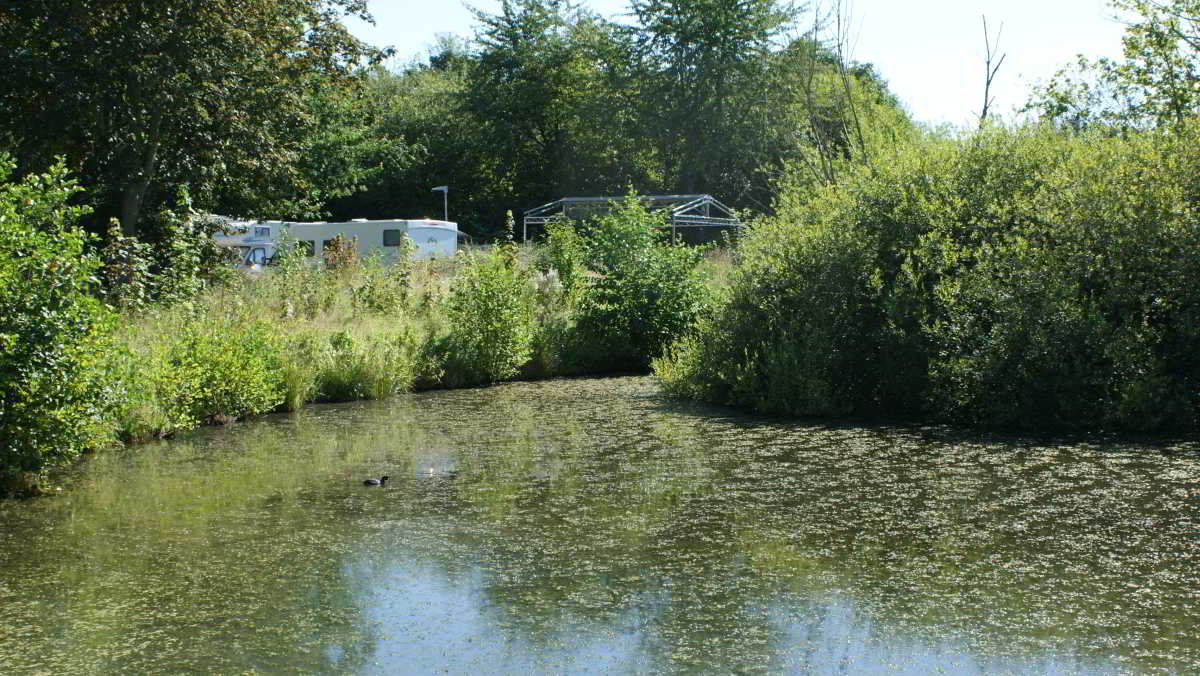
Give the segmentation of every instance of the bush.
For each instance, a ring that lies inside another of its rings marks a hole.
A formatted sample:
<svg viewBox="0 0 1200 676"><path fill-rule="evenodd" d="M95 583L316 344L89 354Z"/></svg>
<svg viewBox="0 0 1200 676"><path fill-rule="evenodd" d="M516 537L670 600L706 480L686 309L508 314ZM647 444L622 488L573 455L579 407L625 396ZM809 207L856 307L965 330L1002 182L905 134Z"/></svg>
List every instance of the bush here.
<svg viewBox="0 0 1200 676"><path fill-rule="evenodd" d="M587 280L579 294L573 353L565 357L580 371L643 371L666 347L689 329L708 297L704 280L698 269L704 250L666 242L667 229L661 214L650 213L635 196L616 205L609 214L583 225L586 256L596 276ZM572 271L568 276L573 288L580 283L578 273ZM550 246L570 251L566 245L558 245L553 232ZM562 265L567 271L573 266Z"/></svg>
<svg viewBox="0 0 1200 676"><path fill-rule="evenodd" d="M307 357L319 366L315 386L315 400L326 402L343 402L370 399L382 399L410 389L415 377L417 344L408 332L372 336L365 340L355 338L350 332L343 330L331 334L323 344L308 342L309 350L293 356L293 359Z"/></svg>
<svg viewBox="0 0 1200 676"><path fill-rule="evenodd" d="M120 405L114 412L117 428L126 440L133 441L162 437L206 423L231 421L245 416L268 412L283 406L289 385L284 364L283 340L276 327L262 319L246 316L235 310L183 307L159 312L151 318L145 318L123 336L124 348L111 356L112 369L118 376Z"/></svg>
<svg viewBox="0 0 1200 676"><path fill-rule="evenodd" d="M569 303L573 301L581 288L584 280L586 252L583 240L576 228L575 224L569 221L552 221L546 225L547 235L546 244L539 250L541 261L540 268L545 272L553 271Z"/></svg>
<svg viewBox="0 0 1200 676"><path fill-rule="evenodd" d="M879 307L874 307L867 265L871 250L844 228L814 218L797 229L780 220L757 224L741 250L743 261L732 275L730 286L701 317L695 330L672 346L665 357L654 362L654 369L667 392L675 395L737 405L763 411L795 415L821 415L844 414L862 407L864 397L873 402L875 390L883 321Z"/></svg>
<svg viewBox="0 0 1200 676"><path fill-rule="evenodd" d="M77 188L60 163L43 175L34 175L18 182L8 182L14 163L0 155L0 474L10 477L61 465L105 440L104 412L106 384L99 362L110 314L90 293L99 261L86 251L88 237L75 224L85 209L68 205Z"/></svg>
<svg viewBox="0 0 1200 676"><path fill-rule="evenodd" d="M282 405L285 391L282 373L282 341L270 324L261 320L232 317L213 321L211 317L205 321L191 323L183 331L169 354L169 369L178 373L186 388L178 400L191 421L223 421L271 411Z"/></svg>
<svg viewBox="0 0 1200 676"><path fill-rule="evenodd" d="M452 283L447 309L449 332L437 351L444 357L443 384L453 387L492 383L512 378L529 359L534 335L533 302L533 288L528 270L519 265L510 247L498 246L482 256L463 252L464 263Z"/></svg>
<svg viewBox="0 0 1200 676"><path fill-rule="evenodd" d="M793 414L914 413L967 423L1034 428L1195 429L1200 409L1200 260L1193 254L1200 241L1199 125L1195 121L1179 134L1145 133L1124 138L1068 135L1041 128L987 130L957 141L933 140L907 148L815 196L785 190L777 217L753 227L727 295L695 336L676 345L655 367L669 392Z"/></svg>
<svg viewBox="0 0 1200 676"><path fill-rule="evenodd" d="M356 312L395 313L401 311L407 306L412 286L412 263L411 256L416 246L408 236L404 236L391 261L386 260L378 250L373 251L363 262L359 283L352 287L352 302Z"/></svg>
<svg viewBox="0 0 1200 676"><path fill-rule="evenodd" d="M234 272L228 265L232 259L232 251L216 244L212 235L226 227L220 218L195 214L190 210L191 202L185 192L177 196L181 207L177 210L164 209L147 217L144 222L145 230L152 233L151 239L143 241L133 236L124 235L115 219L110 222L100 253L103 264L100 274L99 294L109 305L122 310L142 310L152 303L168 305L189 300L206 287L231 282Z"/></svg>

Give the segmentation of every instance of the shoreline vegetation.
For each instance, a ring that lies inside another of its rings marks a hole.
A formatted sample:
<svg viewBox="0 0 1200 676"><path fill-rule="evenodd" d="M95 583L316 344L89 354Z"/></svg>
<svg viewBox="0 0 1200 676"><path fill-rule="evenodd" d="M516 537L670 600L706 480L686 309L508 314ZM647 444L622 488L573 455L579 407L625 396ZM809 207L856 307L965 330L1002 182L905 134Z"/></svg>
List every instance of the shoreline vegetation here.
<svg viewBox="0 0 1200 676"><path fill-rule="evenodd" d="M36 494L47 470L65 465L87 451L169 437L178 432L270 412L294 411L310 403L379 399L414 390L480 386L511 379L644 371L670 338L685 331L710 293L706 285L721 257L665 240L663 219L632 199L591 224L554 225L544 245L520 247L509 238L494 246L461 251L454 259L415 261L403 255L395 265L358 257L351 242L337 241L323 263L312 266L303 255L282 255L279 264L256 274L226 270L204 290L171 303L148 303L118 311L97 302L90 285L101 262L81 246L73 251L81 277L75 286L62 286L51 265L31 268L55 304L78 314L67 331L43 323L40 340L64 354L82 355L76 362L37 363L44 353L21 354L29 369L6 382L8 398L21 391L47 391L41 406L17 418L6 408L0 428L29 430L22 456L9 436L3 486L7 494ZM58 258L62 242L87 239L65 222L39 245L44 258ZM60 188L42 211L62 210L73 188L62 173L40 178ZM55 389L61 381L79 385L69 394Z"/></svg>
<svg viewBox="0 0 1200 676"><path fill-rule="evenodd" d="M34 493L49 471L104 446L160 438L200 425L323 402L378 398L403 391L584 374L653 372L669 395L788 416L877 416L1006 429L1195 434L1200 425L1200 0L1110 0L1127 18L1122 59L1080 60L1031 91L1020 121L998 119L985 104L973 129L927 128L912 120L874 65L849 61L842 2L824 11L779 0L634 1L627 26L558 0L505 0L499 14L478 13L474 39L444 38L422 59L389 70L386 52L355 40L340 21L347 15L368 19L363 3L347 0L264 1L249 8L213 3L18 3L0 19L0 71L16 74L0 90L0 496ZM463 231L495 244L432 263L360 261L347 241L334 245L319 268L288 258L261 276L233 274L213 240L220 214L276 218L380 218L431 213L432 185L454 186ZM669 243L661 217L628 198L597 219L552 224L518 247L511 212L565 196L701 193L718 196L750 224L738 241L705 250Z"/></svg>
<svg viewBox="0 0 1200 676"><path fill-rule="evenodd" d="M20 357L20 345L59 344L49 383L43 363L18 387L47 392L43 407L24 410L41 455L14 456L11 433L6 451L28 479L106 443L146 441L205 424L318 403L376 399L415 389L480 386L505 380L652 370L669 395L794 416L899 415L914 419L1020 430L1194 432L1200 419L1200 258L1200 125L1190 122L1171 132L1065 134L1047 127L986 129L959 139L929 140L900 149L875 168L856 170L838 184L814 190L804 183L784 187L777 215L756 221L736 247L702 249L669 243L661 217L631 198L594 222L553 224L543 244L520 247L509 236L493 247L462 252L452 260L386 264L357 258L350 243L338 243L319 267L288 256L261 275L232 274L183 300L113 313L90 293L99 264L71 223L70 182L61 173L6 186L7 203L20 202L40 218L5 279L11 284L38 278L49 302L29 336L13 335L12 302L5 325L6 361ZM46 335L44 317L61 317L58 336ZM6 408L5 429L17 428Z"/></svg>
<svg viewBox="0 0 1200 676"><path fill-rule="evenodd" d="M1200 120L1194 117L1174 129L1113 134L1102 130L1070 134L1050 127L987 128L958 139L934 139L897 150L819 190L784 187L776 216L760 221L743 242L729 284L692 332L654 363L656 373L669 394L785 415L830 416L887 412L916 419L1027 431L1195 432L1200 425Z"/></svg>

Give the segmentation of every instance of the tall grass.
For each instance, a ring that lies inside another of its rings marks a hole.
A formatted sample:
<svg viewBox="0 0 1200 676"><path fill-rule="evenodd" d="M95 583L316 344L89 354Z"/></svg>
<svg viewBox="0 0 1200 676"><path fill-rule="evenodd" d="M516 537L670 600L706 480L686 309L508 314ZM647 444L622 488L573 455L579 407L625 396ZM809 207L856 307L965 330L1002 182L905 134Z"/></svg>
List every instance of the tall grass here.
<svg viewBox="0 0 1200 676"><path fill-rule="evenodd" d="M665 245L648 236L631 253L619 251L619 237L609 232L604 247L617 263L599 273L586 268L582 236L573 229L548 249L507 245L459 253L454 259L400 262L389 266L376 259L360 260L349 253L337 256L337 266L315 266L285 251L280 266L209 289L186 303L127 314L106 361L112 388L111 426L127 442L164 436L208 422L222 422L269 411L294 411L310 403L378 399L414 389L484 385L517 377L536 378L628 368L647 363L663 340L645 341L639 332L686 325L691 315L669 318L674 306L652 301L673 296L660 290L675 288L700 258L689 253L685 267L656 264L643 269L635 263ZM629 227L645 229L654 225L643 218ZM638 298L621 299L622 289L634 289ZM673 247L664 254L682 260ZM570 290L564 286L561 275L572 281Z"/></svg>

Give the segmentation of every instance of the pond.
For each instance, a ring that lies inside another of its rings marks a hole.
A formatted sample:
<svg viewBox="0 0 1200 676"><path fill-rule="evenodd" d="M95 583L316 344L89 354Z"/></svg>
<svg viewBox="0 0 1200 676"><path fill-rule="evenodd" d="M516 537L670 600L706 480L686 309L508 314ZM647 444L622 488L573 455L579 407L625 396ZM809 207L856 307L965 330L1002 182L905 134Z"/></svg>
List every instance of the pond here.
<svg viewBox="0 0 1200 676"><path fill-rule="evenodd" d="M486 389L419 393L381 402L313 407L293 416L273 416L93 458L71 474L61 494L29 502L0 504L0 672L17 674L531 674L1177 674L1200 673L1200 460L1195 446L1015 439L925 427L831 425L755 418L724 409L669 402L648 377L514 383ZM362 486L364 477L390 475L383 488Z"/></svg>

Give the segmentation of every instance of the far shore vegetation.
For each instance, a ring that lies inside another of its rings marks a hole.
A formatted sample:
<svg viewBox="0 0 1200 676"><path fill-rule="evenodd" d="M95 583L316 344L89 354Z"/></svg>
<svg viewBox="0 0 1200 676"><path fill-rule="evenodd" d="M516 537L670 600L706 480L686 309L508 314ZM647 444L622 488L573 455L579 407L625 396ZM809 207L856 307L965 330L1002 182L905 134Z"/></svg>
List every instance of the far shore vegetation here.
<svg viewBox="0 0 1200 676"><path fill-rule="evenodd" d="M1112 0L1129 19L1123 60L1081 60L1033 90L1021 121L1005 121L982 109L973 129L928 129L912 121L873 66L847 60L842 6L804 7L781 0L633 0L628 25L613 23L560 0L504 0L497 14L478 13L474 39L443 38L424 60L387 65L389 54L351 38L338 17L366 13L358 1L139 3L23 3L0 16L0 71L13 75L0 86L0 495L26 494L84 453L310 403L381 398L418 389L481 386L507 380L607 373L654 373L669 395L794 416L877 415L1008 429L1196 433L1200 420L1200 0ZM341 242L317 266L289 254L258 275L232 270L210 236L222 226L210 213L293 220L441 216L433 185L453 185L456 222L480 242L452 259L381 264ZM688 247L671 241L661 216L629 198L598 219L553 224L515 242L513 214L564 196L711 193L739 210L749 227L720 246Z"/></svg>

